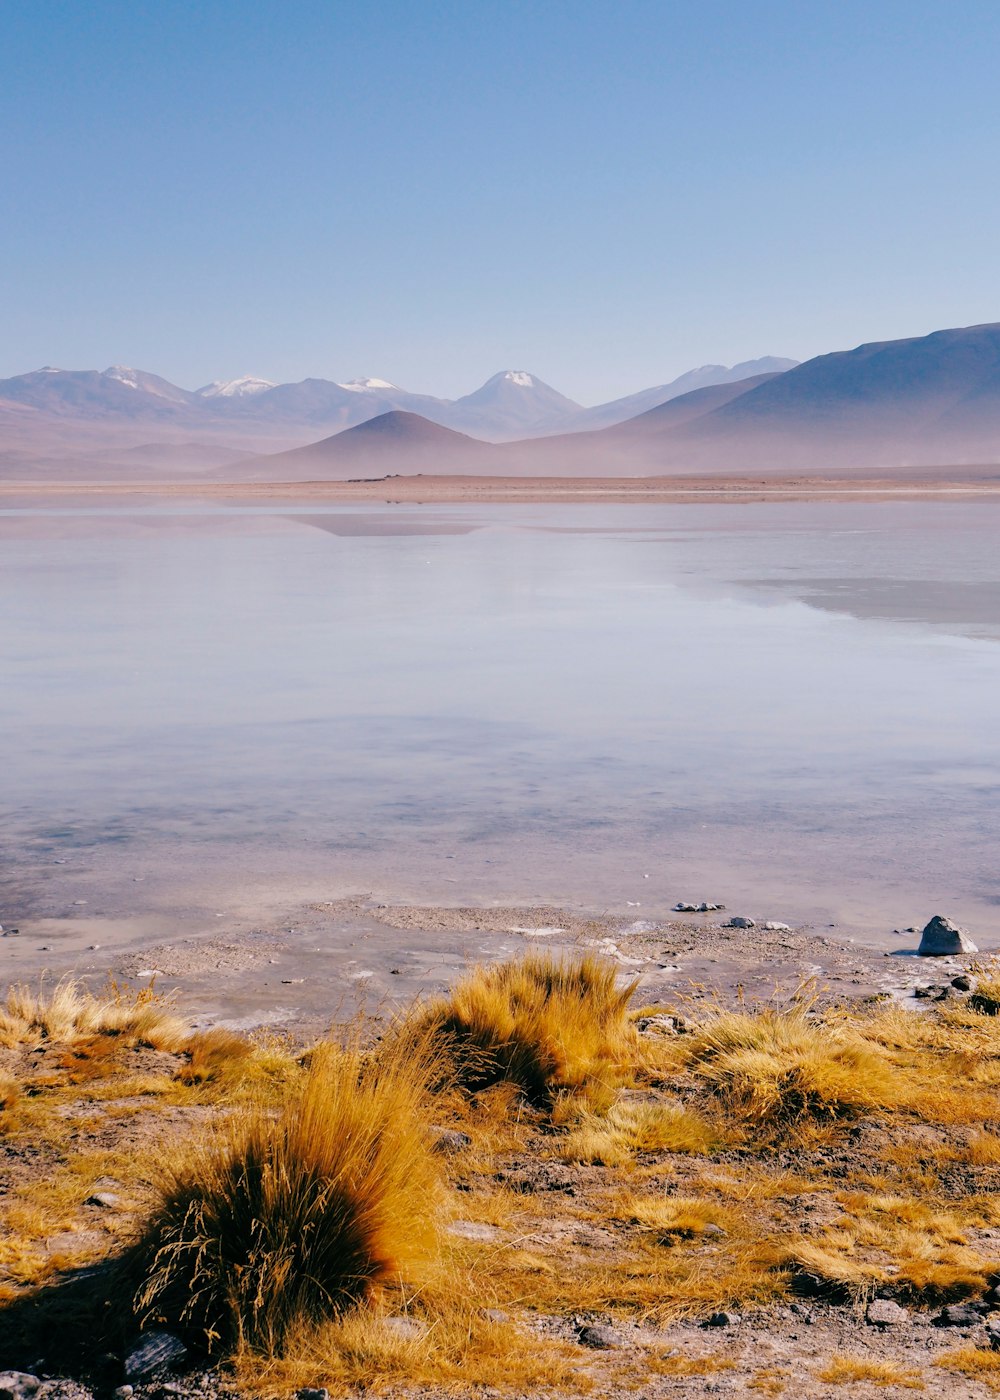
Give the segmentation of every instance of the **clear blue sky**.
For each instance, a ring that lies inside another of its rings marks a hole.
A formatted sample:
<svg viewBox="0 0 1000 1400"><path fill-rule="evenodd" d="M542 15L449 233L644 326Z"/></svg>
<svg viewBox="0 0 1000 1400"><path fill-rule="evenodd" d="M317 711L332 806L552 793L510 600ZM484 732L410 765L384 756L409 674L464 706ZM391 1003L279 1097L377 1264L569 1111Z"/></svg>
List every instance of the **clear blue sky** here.
<svg viewBox="0 0 1000 1400"><path fill-rule="evenodd" d="M1000 317L1000 6L993 0L548 0L131 0L7 0L0 21L0 375L48 364L101 368L115 361L155 371L186 386L249 372L276 380L373 375L448 397L469 391L498 368L526 368L587 403L667 380L693 365L772 353L796 356Z"/></svg>

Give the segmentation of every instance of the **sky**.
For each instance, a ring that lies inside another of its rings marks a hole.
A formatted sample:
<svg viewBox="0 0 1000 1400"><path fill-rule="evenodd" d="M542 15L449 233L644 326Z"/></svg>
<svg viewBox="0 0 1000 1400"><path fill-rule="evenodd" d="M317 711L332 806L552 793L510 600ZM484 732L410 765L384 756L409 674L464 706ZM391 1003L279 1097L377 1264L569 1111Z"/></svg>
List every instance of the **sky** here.
<svg viewBox="0 0 1000 1400"><path fill-rule="evenodd" d="M989 0L427 0L6 0L0 21L0 376L51 364L65 368L142 367L189 388L248 373L271 379L382 377L410 389L454 398L505 368L527 369L584 404L665 382L693 366L779 354L800 359L869 341L1000 319L1000 6Z"/></svg>

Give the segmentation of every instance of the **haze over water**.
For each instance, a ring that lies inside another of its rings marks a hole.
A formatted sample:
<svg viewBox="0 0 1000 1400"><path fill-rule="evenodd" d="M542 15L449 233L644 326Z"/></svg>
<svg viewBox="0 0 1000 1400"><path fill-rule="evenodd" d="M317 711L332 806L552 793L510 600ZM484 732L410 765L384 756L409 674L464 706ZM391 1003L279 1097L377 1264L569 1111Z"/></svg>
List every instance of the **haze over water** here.
<svg viewBox="0 0 1000 1400"><path fill-rule="evenodd" d="M551 900L658 915L678 898L723 900L732 912L826 925L879 941L939 910L969 922L989 945L1000 932L997 801L1000 790L1000 568L995 500L652 505L266 506L191 503L21 507L0 510L0 638L4 875L0 920L47 915L129 918L167 909L182 919L298 894L331 898L351 890L430 901Z"/></svg>

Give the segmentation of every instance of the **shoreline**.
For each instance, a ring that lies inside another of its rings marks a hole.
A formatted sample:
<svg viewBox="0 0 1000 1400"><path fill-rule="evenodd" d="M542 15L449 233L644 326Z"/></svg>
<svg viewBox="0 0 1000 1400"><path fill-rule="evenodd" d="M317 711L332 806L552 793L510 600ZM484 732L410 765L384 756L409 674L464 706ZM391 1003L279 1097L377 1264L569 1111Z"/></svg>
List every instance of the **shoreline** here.
<svg viewBox="0 0 1000 1400"><path fill-rule="evenodd" d="M756 477L748 476L579 477L393 476L360 480L283 482L135 481L106 482L61 480L0 482L0 498L127 497L237 499L281 499L400 504L484 502L509 503L603 502L608 503L833 499L932 499L1000 496L1000 471L991 476L955 475L936 479L926 471L908 474L844 473L833 476Z"/></svg>

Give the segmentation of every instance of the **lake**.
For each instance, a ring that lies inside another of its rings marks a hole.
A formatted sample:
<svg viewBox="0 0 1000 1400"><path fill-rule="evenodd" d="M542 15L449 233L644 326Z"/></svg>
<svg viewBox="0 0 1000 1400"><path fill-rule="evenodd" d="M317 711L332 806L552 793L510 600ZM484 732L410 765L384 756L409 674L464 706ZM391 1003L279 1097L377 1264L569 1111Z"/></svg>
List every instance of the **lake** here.
<svg viewBox="0 0 1000 1400"><path fill-rule="evenodd" d="M1000 933L1000 502L949 499L662 504L379 506L173 502L31 503L0 508L0 729L3 759L1 921L45 917L205 919L221 911L356 891L429 902L541 901L660 914L678 899L723 900L732 912L840 928L878 942L940 910L966 922L989 941Z"/></svg>

